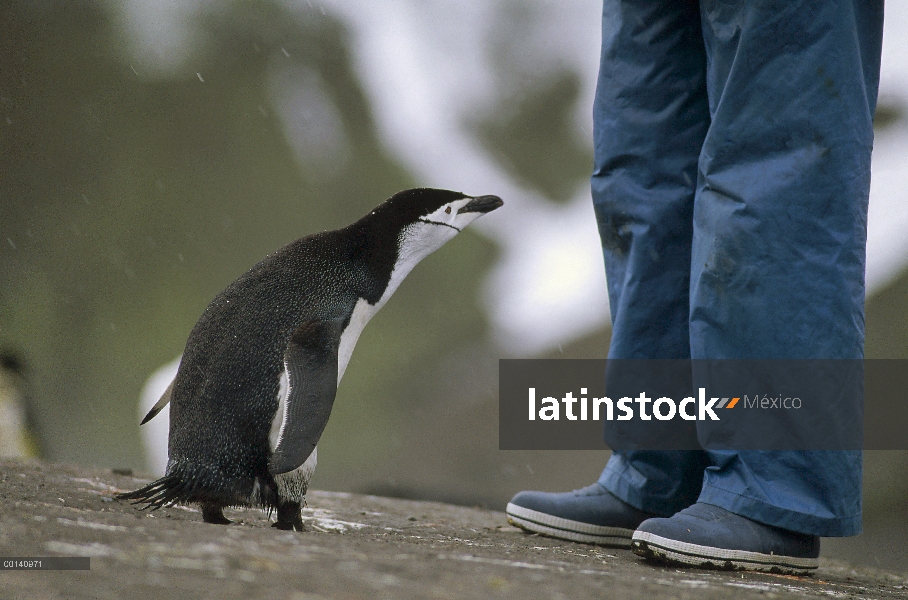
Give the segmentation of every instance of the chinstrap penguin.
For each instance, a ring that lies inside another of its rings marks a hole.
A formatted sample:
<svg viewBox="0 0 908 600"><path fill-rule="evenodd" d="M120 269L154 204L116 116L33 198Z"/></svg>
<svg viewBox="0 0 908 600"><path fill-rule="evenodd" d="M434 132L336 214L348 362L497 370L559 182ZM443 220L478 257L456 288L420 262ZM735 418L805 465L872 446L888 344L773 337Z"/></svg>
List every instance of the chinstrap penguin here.
<svg viewBox="0 0 908 600"><path fill-rule="evenodd" d="M157 508L175 503L199 503L206 522L225 524L224 506L258 506L277 512L275 528L303 530L301 511L317 456L316 446L330 415L337 388L361 331L418 262L439 248L478 217L503 205L497 196L472 197L446 190L415 189L399 192L347 228L307 236L289 244L262 260L213 299L191 332L175 379L142 422L147 422L170 402L169 456L165 476L140 489L118 496Z"/></svg>

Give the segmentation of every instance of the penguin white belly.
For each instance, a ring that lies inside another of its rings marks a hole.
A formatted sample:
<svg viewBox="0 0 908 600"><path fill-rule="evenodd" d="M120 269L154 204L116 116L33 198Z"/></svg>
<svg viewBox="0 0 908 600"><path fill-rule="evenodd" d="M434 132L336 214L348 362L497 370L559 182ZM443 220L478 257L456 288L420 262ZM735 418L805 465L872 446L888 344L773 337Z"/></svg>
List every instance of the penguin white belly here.
<svg viewBox="0 0 908 600"><path fill-rule="evenodd" d="M387 292L374 306L363 298L359 298L351 314L348 325L341 334L338 351L338 374L337 383L339 384L343 376L356 343L365 326L383 304L389 294Z"/></svg>
<svg viewBox="0 0 908 600"><path fill-rule="evenodd" d="M350 317L349 323L342 333L339 341L338 358L338 376L337 383L339 384L343 376L356 343L366 325L371 319L383 306L393 294L406 276L419 260L419 258L412 258L406 239L401 250L404 257L393 269L388 283L380 299L373 305L363 298L358 298Z"/></svg>

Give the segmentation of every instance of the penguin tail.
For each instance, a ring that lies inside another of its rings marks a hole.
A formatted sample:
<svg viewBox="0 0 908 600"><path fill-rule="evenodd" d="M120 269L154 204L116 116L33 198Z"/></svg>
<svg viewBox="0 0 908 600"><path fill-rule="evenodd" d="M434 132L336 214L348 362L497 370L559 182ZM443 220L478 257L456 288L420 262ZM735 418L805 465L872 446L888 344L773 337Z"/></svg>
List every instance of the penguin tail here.
<svg viewBox="0 0 908 600"><path fill-rule="evenodd" d="M146 504L142 509L149 508L154 510L174 504L178 502L188 500L194 496L195 486L174 474L169 474L135 491L118 494L117 499L130 501L134 504Z"/></svg>
<svg viewBox="0 0 908 600"><path fill-rule="evenodd" d="M244 484L240 482L227 482L223 477L217 478L179 468L175 468L165 476L135 491L118 494L117 499L130 501L134 504L141 505L143 510L149 508L154 510L180 503L211 503L223 506L246 506L259 505L265 509L278 506L278 498L275 484L272 478L262 479L256 478Z"/></svg>

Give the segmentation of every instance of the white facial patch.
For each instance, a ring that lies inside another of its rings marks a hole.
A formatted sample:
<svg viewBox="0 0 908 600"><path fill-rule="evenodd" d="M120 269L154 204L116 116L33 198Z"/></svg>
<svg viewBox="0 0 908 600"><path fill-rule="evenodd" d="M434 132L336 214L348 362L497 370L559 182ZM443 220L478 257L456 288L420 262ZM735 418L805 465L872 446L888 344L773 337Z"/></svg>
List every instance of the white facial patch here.
<svg viewBox="0 0 908 600"><path fill-rule="evenodd" d="M395 289L416 264L450 240L482 214L481 212L472 212L460 213L458 211L474 199L467 197L446 204L429 214L423 216L402 231L397 262L392 273L390 288Z"/></svg>
<svg viewBox="0 0 908 600"><path fill-rule="evenodd" d="M463 229L484 213L480 212L473 212L459 213L460 209L474 199L470 197L466 197L449 203L444 205L435 211L431 213L419 218L420 222L433 225L440 227L446 227L455 230L455 234Z"/></svg>

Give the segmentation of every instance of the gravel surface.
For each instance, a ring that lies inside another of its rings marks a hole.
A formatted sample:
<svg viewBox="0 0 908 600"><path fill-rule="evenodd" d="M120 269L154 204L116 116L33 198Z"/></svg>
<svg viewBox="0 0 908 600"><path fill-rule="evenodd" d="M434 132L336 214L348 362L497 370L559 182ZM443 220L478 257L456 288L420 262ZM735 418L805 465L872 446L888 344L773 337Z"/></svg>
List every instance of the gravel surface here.
<svg viewBox="0 0 908 600"><path fill-rule="evenodd" d="M273 530L264 512L248 508L224 511L235 524L221 527L203 523L198 509L177 506L149 513L113 498L114 494L139 487L149 480L103 470L33 462L0 461L0 555L7 557L91 556L90 571L3 571L0 598L46 599L151 598L223 599L264 597L291 600L315 600L321 598L698 598L908 598L908 578L824 558L815 577L799 577L669 568L651 565L627 551L570 543L528 534L508 525L503 513L475 508L344 493L311 491L303 517L309 531L299 533Z"/></svg>

